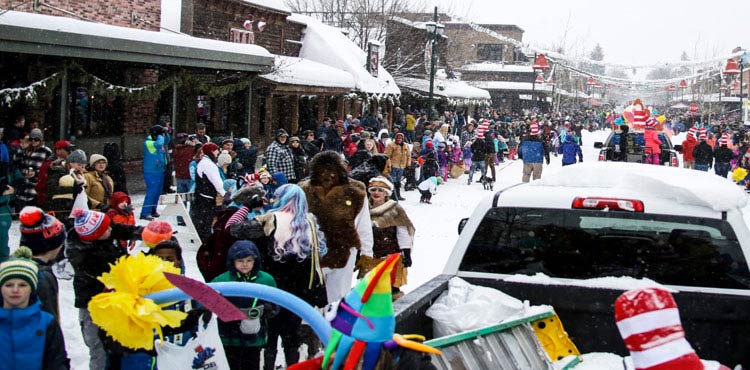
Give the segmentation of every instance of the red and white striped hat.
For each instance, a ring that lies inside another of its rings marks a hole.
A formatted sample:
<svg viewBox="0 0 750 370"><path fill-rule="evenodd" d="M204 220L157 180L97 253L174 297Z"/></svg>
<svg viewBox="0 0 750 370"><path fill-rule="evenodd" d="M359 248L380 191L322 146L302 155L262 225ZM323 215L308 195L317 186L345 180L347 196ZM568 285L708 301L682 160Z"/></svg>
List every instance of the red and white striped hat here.
<svg viewBox="0 0 750 370"><path fill-rule="evenodd" d="M719 144L720 146L724 146L728 145L729 139L729 138L728 134L725 133L724 132L719 140Z"/></svg>
<svg viewBox="0 0 750 370"><path fill-rule="evenodd" d="M654 129L656 128L658 124L658 120L654 119L656 118L651 117L645 121L645 124L646 128L650 129Z"/></svg>
<svg viewBox="0 0 750 370"><path fill-rule="evenodd" d="M490 121L486 119L482 119L477 129L477 138L484 138L484 134L489 130Z"/></svg>
<svg viewBox="0 0 750 370"><path fill-rule="evenodd" d="M698 139L701 140L706 140L708 139L707 132L705 128L700 128L699 130Z"/></svg>
<svg viewBox="0 0 750 370"><path fill-rule="evenodd" d="M687 136L689 137L691 136L696 139L697 139L697 135L696 134L697 130L696 127L692 126L687 132Z"/></svg>
<svg viewBox="0 0 750 370"><path fill-rule="evenodd" d="M706 367L686 339L684 330L682 326L677 306L672 296L667 290L660 288L643 288L626 292L619 296L615 302L615 317L618 329L630 353L635 370L694 370L727 369L719 364L706 362Z"/></svg>
<svg viewBox="0 0 750 370"><path fill-rule="evenodd" d="M535 136L540 134L539 126L538 122L534 121L530 123L530 135Z"/></svg>

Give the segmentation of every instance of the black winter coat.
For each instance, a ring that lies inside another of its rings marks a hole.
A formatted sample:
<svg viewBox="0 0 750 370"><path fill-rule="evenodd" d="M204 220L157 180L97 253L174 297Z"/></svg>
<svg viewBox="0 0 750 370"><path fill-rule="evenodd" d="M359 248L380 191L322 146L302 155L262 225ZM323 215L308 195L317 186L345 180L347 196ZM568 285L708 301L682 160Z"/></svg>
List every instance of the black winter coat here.
<svg viewBox="0 0 750 370"><path fill-rule="evenodd" d="M51 269L52 262L47 262L34 258L33 260L38 264L38 281L36 293L40 301L42 310L53 315L58 322L60 321L58 296L59 292L58 283L56 278Z"/></svg>
<svg viewBox="0 0 750 370"><path fill-rule="evenodd" d="M118 258L127 254L123 248L118 244L116 240L141 240L142 227L112 223L111 225L112 231L109 239L89 243L81 241L76 232L68 233L65 252L75 272L73 282L75 294L75 308L86 308L92 297L104 291L104 285L96 279L104 273L110 270L110 263L114 264Z"/></svg>
<svg viewBox="0 0 750 370"><path fill-rule="evenodd" d="M728 163L735 157L733 151L727 147L725 146L720 146L715 149L714 154L715 161L718 163Z"/></svg>
<svg viewBox="0 0 750 370"><path fill-rule="evenodd" d="M713 152L711 146L706 143L705 141L701 141L693 150L693 155L695 159L695 163L705 165L711 165L713 161Z"/></svg>

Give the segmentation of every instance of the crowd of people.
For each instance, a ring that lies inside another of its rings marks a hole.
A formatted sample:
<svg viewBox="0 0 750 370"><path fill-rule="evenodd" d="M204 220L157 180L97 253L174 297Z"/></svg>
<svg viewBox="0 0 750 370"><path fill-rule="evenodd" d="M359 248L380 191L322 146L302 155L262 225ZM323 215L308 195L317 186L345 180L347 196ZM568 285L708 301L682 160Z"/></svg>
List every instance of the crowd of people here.
<svg viewBox="0 0 750 370"><path fill-rule="evenodd" d="M130 349L106 336L91 317L90 302L107 288L98 278L123 256L143 253L158 256L184 272L182 249L158 211L159 196L166 192L180 192L189 206L189 220L180 218L178 224L192 223L202 244L195 258L206 282L250 282L281 288L320 308L339 301L349 292L354 275L361 277L391 254L402 255L393 275L392 299L400 299L412 262L415 226L402 206L405 191L419 191L421 204L430 204L442 184L465 176L466 183L493 184L502 173L495 166L508 161L523 160L522 182L541 178L543 165L559 155L563 166L583 161L581 131L612 128L614 115L588 111L541 115L486 111L469 118L461 112L447 112L435 120L416 110L401 113L390 127L376 116L336 120L327 118L315 129L292 134L280 128L262 153L248 138L209 138L204 124L198 124L194 133L174 133L169 122L152 126L144 139L142 172L147 191L138 218L149 223L137 227L136 208L129 195L119 147L109 142L100 153L87 154L67 141L54 142L53 149L46 147L41 129L28 127L20 117L7 131L0 149L4 189L0 201L0 283L3 300L0 321L8 343L16 343L11 358L32 368L69 369L59 318L57 278L71 278L64 266L70 264L83 336L89 349L90 369L152 369L156 352ZM299 347L306 343L309 357L321 351L321 343L299 317L272 303L256 299L231 298L232 303L262 320L220 323L219 331L231 369L274 369L279 339L288 365L299 361ZM722 177L732 170L736 180L747 182L750 165L750 139L742 131L725 126L692 124L682 148L685 167L706 170L711 167ZM171 333L196 333L197 317L207 314L205 308L188 306L188 319ZM14 215L20 219L21 247L9 257L8 233ZM628 126L614 127L626 138ZM646 141L655 140L648 126Z"/></svg>

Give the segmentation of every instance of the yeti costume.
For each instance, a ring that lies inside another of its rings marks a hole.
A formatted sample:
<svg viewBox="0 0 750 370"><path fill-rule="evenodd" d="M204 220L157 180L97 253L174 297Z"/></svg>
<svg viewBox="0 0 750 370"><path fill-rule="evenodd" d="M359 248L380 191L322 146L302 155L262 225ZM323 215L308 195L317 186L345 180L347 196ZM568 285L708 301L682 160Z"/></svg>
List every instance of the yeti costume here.
<svg viewBox="0 0 750 370"><path fill-rule="evenodd" d="M368 259L373 257L373 235L365 184L348 177L347 167L339 153L325 151L317 155L312 159L310 167L310 178L303 181L298 184L306 193L309 211L315 215L327 241L329 251L322 259L321 263L325 280L328 302L333 302L341 299L350 291L357 251ZM333 175L334 180L330 188L326 188L324 179L326 174Z"/></svg>

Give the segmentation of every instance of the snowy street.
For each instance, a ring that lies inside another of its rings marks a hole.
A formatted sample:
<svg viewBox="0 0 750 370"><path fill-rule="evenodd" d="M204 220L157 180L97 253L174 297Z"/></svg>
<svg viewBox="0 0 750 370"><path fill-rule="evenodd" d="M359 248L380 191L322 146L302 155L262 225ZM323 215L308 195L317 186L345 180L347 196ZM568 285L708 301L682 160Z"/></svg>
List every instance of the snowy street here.
<svg viewBox="0 0 750 370"><path fill-rule="evenodd" d="M416 232L413 254L414 265L409 269L408 284L403 289L408 292L441 273L455 243L458 237L457 226L461 218L469 217L478 202L484 197L491 196L494 192L483 190L480 182L474 182L468 187L466 183L467 174L458 179L450 179L439 187L438 193L432 199L432 205L419 203L419 192L413 191L403 193L407 200L401 203L414 223ZM75 370L88 369L88 351L82 339L78 319L78 310L72 306L74 298L72 280L59 280L61 319L68 352ZM167 218L178 232L176 235L183 249L187 276L202 280L195 261L195 254L199 246L189 234L186 228L177 226L175 218ZM522 161L518 160L499 164L496 181L495 191L510 185L521 182ZM604 141L610 133L608 131L583 132L583 144L584 161L597 161L598 150L592 147L595 141ZM601 360L586 362L578 367L585 369L593 363L616 363L621 359L617 355L597 355ZM551 165L545 166L542 177L552 171L561 170L560 157L551 156ZM17 246L19 237L18 224L14 223L11 232L11 245ZM142 204L143 195L136 195L133 200L134 204ZM681 142L682 136L672 139L677 143ZM604 369L601 367L591 367L591 369ZM479 179L478 172L474 178ZM139 222L145 225L146 221Z"/></svg>

